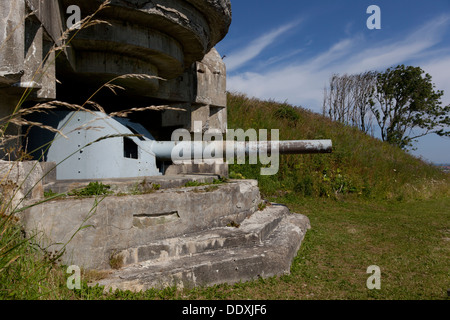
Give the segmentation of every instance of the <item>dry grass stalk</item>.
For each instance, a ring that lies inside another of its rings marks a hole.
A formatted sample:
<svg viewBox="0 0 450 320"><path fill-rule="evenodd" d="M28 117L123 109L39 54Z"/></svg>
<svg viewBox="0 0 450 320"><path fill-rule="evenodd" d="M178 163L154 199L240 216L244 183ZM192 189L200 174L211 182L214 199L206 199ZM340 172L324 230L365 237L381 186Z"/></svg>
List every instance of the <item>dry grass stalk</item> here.
<svg viewBox="0 0 450 320"><path fill-rule="evenodd" d="M105 0L97 9L93 14L87 16L81 20L76 24L64 31L60 38L59 37L58 41L64 44L54 48L54 50L63 50L67 45L67 43L71 41L80 31L86 28L99 24L105 24L112 25L108 22L103 20L97 20L99 19L92 20L99 12L107 8L110 3L110 0ZM70 38L69 37L72 32L74 32ZM66 44L65 41L69 39L69 40Z"/></svg>
<svg viewBox="0 0 450 320"><path fill-rule="evenodd" d="M154 79L165 81L165 79L155 76L144 74L123 74L125 75L118 76L110 80L104 84L93 93L87 100L87 101L91 101L94 96L104 88L108 88L109 89L115 94L117 94L114 89L118 89L125 90L125 88L116 84L113 84L113 82L122 79L128 79L149 80L156 80Z"/></svg>
<svg viewBox="0 0 450 320"><path fill-rule="evenodd" d="M110 113L109 116L114 117L127 117L130 113L144 111L150 110L155 111L172 110L186 112L186 110L182 108L172 107L168 105L155 106L153 105L151 106L139 108L132 108L127 110Z"/></svg>
<svg viewBox="0 0 450 320"><path fill-rule="evenodd" d="M109 83L108 83L103 86L109 89L116 95L117 95L117 91L116 93L115 89L126 90L124 87L117 85Z"/></svg>

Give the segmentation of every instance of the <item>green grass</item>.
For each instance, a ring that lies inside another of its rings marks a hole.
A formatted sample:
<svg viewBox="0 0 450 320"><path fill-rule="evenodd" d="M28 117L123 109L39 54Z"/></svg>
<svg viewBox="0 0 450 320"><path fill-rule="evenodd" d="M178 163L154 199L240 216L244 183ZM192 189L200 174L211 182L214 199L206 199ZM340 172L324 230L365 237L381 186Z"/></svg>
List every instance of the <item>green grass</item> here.
<svg viewBox="0 0 450 320"><path fill-rule="evenodd" d="M57 256L49 255L36 245L34 239L26 240L22 237L20 226L13 219L8 219L4 216L0 216L0 299L26 300L37 299L64 299L72 297L72 293L63 288L65 277L61 270L57 265Z"/></svg>
<svg viewBox="0 0 450 320"><path fill-rule="evenodd" d="M304 284L306 289L298 298L340 299L445 299L450 285L448 263L450 256L450 244L444 234L450 230L449 213L450 199L403 202L394 201L376 202L349 201L337 202L328 200L319 203L311 201L302 202L285 199L293 211L306 214L310 219L312 226L293 265L292 281L295 285ZM381 267L381 290L368 290L366 286L367 275L366 270L371 264Z"/></svg>

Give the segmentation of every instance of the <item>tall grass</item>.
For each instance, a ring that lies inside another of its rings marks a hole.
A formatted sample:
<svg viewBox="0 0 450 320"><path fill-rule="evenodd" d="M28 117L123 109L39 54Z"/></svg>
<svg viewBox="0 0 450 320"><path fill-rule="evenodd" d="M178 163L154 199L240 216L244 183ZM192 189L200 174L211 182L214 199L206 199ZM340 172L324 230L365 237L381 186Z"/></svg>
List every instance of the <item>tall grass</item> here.
<svg viewBox="0 0 450 320"><path fill-rule="evenodd" d="M54 289L65 282L63 275L58 269L55 258L39 248L34 239L25 239L22 235L22 231L19 224L7 220L6 216L0 219L2 225L0 229L0 299L39 299L43 298L50 299L54 299L63 298L60 291Z"/></svg>
<svg viewBox="0 0 450 320"><path fill-rule="evenodd" d="M449 185L450 177L436 167L401 150L368 135L356 128L333 122L325 117L302 108L283 103L255 99L239 93L228 93L228 128L280 129L280 140L327 139L333 140L333 154L281 155L279 174L272 176L259 176L259 165L230 165L230 172L241 175L247 178L258 179L262 194L283 196L288 194L305 197L318 197L340 199L347 197L384 200L428 199L450 195Z"/></svg>

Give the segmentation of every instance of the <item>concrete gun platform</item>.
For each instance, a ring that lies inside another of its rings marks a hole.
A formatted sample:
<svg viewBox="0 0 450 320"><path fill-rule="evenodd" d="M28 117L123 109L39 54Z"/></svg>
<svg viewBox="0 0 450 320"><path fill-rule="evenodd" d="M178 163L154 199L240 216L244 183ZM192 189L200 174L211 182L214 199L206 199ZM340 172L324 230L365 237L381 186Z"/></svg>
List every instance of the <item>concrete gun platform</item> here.
<svg viewBox="0 0 450 320"><path fill-rule="evenodd" d="M76 265L85 269L105 271L109 275L97 283L107 288L138 291L156 287L160 288L175 285L179 287L205 286L223 283L231 283L289 273L291 264L310 225L307 217L292 213L283 205L268 203L261 199L256 180L230 180L224 183L211 184L215 175L201 175L194 177L205 183L190 187L183 186L185 180L193 177L179 177L163 188L146 193L109 195L102 197L68 197L49 201L30 208L20 214L27 236L38 232L40 243L51 251L63 250L62 263L66 265ZM137 181L110 181L117 183L111 189L121 192L127 188L118 185L133 186ZM163 178L149 179L144 180L150 185L162 183Z"/></svg>

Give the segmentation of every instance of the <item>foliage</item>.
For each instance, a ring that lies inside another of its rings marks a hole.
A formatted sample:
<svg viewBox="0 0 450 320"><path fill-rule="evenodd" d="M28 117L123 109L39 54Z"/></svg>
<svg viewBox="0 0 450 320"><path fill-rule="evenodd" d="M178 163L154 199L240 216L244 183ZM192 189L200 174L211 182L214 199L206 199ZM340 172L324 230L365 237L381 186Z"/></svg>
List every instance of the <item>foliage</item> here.
<svg viewBox="0 0 450 320"><path fill-rule="evenodd" d="M299 114L295 111L294 107L291 106L285 103L278 106L274 113L274 117L277 119L285 119L295 126L295 125L300 118Z"/></svg>
<svg viewBox="0 0 450 320"><path fill-rule="evenodd" d="M232 170L229 174L229 178L232 179L239 179L237 180L245 179L245 178L241 173L237 173L233 171Z"/></svg>
<svg viewBox="0 0 450 320"><path fill-rule="evenodd" d="M53 197L57 195L57 193L53 192L51 189L47 191L44 191L44 197L47 198Z"/></svg>
<svg viewBox="0 0 450 320"><path fill-rule="evenodd" d="M23 238L21 227L16 221L5 216L0 216L0 300L9 299L19 300L26 299L57 298L61 297L59 290L56 290L64 280L64 276L60 273L56 265L57 260L59 256L54 254L50 254L40 248L36 242L36 237L29 239Z"/></svg>
<svg viewBox="0 0 450 320"><path fill-rule="evenodd" d="M221 184L225 183L229 180L225 179L227 178L221 177L217 179L212 179L214 180L210 183L208 182L190 181L186 182L184 186L185 187L189 187L204 186Z"/></svg>
<svg viewBox="0 0 450 320"><path fill-rule="evenodd" d="M430 134L437 134L441 136L449 136L450 116L450 106L442 107L441 99L443 91L435 91L435 87L431 81L431 76L418 67L400 65L395 68L390 68L383 72L371 71L359 74L347 75L331 75L329 86L324 89L323 115L341 123L359 128L363 132L374 135L374 119L380 128L382 140L404 149L412 146L417 138Z"/></svg>
<svg viewBox="0 0 450 320"><path fill-rule="evenodd" d="M377 88L375 96L376 103L372 103L372 110L381 129L382 140L394 145L404 148L412 145L412 141L417 138L431 133L435 133L442 136L450 136L450 131L445 131L445 127L450 126L450 105L442 108L440 100L444 91L434 91L435 86L432 84L430 75L425 73L420 67L416 67L400 65L393 69L388 69L383 73L379 73L377 79ZM411 131L416 128L420 130L416 134Z"/></svg>

